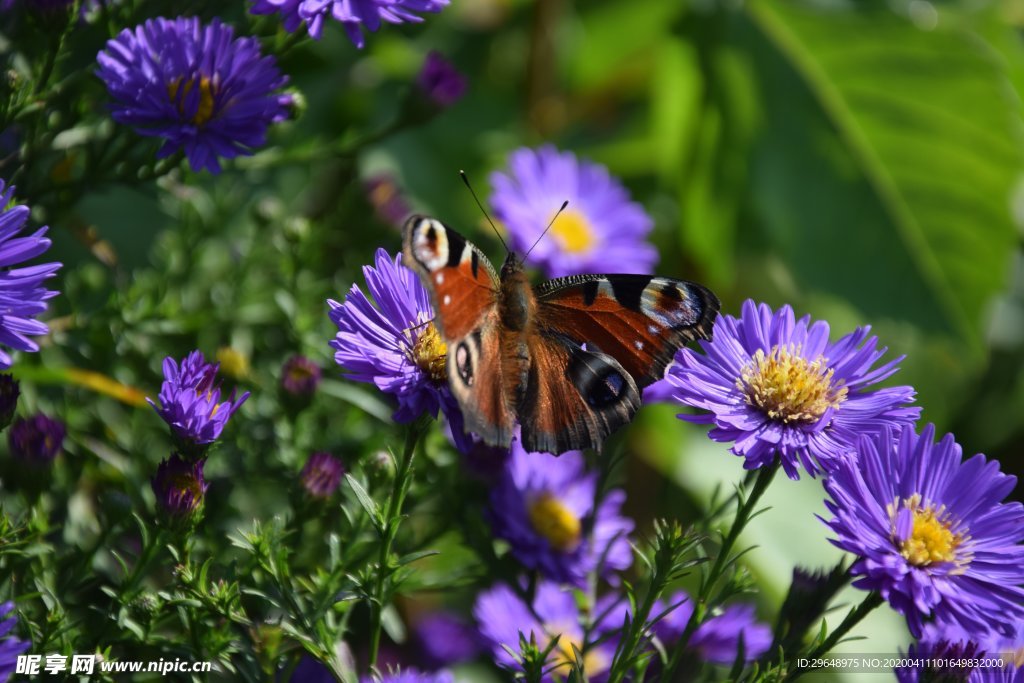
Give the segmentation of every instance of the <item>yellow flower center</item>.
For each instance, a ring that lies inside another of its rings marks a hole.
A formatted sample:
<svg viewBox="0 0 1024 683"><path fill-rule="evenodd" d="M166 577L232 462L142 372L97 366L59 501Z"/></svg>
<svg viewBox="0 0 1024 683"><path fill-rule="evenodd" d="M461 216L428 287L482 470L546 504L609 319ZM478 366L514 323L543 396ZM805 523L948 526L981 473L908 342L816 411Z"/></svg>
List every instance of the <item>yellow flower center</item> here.
<svg viewBox="0 0 1024 683"><path fill-rule="evenodd" d="M543 494L528 504L528 517L535 531L549 542L553 548L561 552L572 552L578 547L581 541L581 523L574 513L555 497L549 494Z"/></svg>
<svg viewBox="0 0 1024 683"><path fill-rule="evenodd" d="M967 558L958 557L957 551L966 539L966 533L962 531L953 531L954 521L946 511L944 505L937 508L931 505L922 505L920 496L916 494L900 505L898 500L888 506L888 510L893 527L891 532L904 558L911 564L918 567L947 562L965 562ZM904 509L910 510L912 517L912 529L910 535L902 540L898 538L895 526L898 513Z"/></svg>
<svg viewBox="0 0 1024 683"><path fill-rule="evenodd" d="M443 382L447 380L446 365L446 356L447 348L445 343L434 324L430 321L425 327L413 345L411 353L413 362L435 382Z"/></svg>
<svg viewBox="0 0 1024 683"><path fill-rule="evenodd" d="M179 474L170 478L171 489L176 492L182 493L186 491L191 493L194 501L198 501L202 496L202 491L198 479L190 474Z"/></svg>
<svg viewBox="0 0 1024 683"><path fill-rule="evenodd" d="M558 215L550 230L551 235L557 240L564 251L571 253L580 253L590 250L596 243L593 229L589 221L582 213L569 209Z"/></svg>
<svg viewBox="0 0 1024 683"><path fill-rule="evenodd" d="M546 625L545 629L550 633L563 633L558 637L558 641L551 653L552 673L561 677L567 676L572 667L577 662L576 651L582 652L582 644L578 640L568 636L558 628ZM588 676L598 675L606 671L610 664L606 656L599 650L592 648L582 655L582 668Z"/></svg>
<svg viewBox="0 0 1024 683"><path fill-rule="evenodd" d="M768 355L759 349L741 372L741 379L737 381L737 387L745 393L747 403L755 407L770 418L785 423L815 423L830 408L837 408L847 397L847 387L833 385L832 378L835 370L827 368L825 359L820 356L812 361L801 356L799 348L791 349L775 345Z"/></svg>
<svg viewBox="0 0 1024 683"><path fill-rule="evenodd" d="M213 116L215 104L215 92L214 87L209 78L202 76L199 80L199 104L191 121L198 126L204 126ZM176 103L180 114L185 115L185 102L195 83L195 79L186 81L183 90L181 86L182 78L168 84L168 93L172 103Z"/></svg>

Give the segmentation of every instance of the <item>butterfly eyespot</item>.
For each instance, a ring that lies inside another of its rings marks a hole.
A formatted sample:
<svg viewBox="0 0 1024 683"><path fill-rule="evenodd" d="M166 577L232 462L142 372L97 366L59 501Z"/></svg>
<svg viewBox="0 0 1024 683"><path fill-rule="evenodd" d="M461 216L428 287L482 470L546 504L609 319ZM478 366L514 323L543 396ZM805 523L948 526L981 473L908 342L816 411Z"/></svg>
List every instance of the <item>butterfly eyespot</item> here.
<svg viewBox="0 0 1024 683"><path fill-rule="evenodd" d="M472 386L474 378L471 355L467 343L463 342L457 346L455 357L456 367L458 375L466 386Z"/></svg>
<svg viewBox="0 0 1024 683"><path fill-rule="evenodd" d="M625 380L619 372L612 370L597 381L593 383L586 397L587 403L594 407L601 407L616 403L620 400L623 392L627 385Z"/></svg>

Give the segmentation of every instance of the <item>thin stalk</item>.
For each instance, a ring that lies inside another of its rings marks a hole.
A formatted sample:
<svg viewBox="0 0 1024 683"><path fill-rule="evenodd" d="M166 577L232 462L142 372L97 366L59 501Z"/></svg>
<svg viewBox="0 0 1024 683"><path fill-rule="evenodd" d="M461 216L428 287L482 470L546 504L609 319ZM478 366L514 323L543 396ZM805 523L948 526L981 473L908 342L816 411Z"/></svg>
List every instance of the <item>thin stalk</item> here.
<svg viewBox="0 0 1024 683"><path fill-rule="evenodd" d="M660 679L662 681L672 681L675 670L678 666L690 638L702 622L707 610L707 602L713 588L718 582L729 560L732 549L755 510L760 499L770 484L779 468L779 463L777 459L773 464L760 469L749 496L740 503L731 527L724 539L714 563L701 586L694 604L694 609L684 631L675 647Z"/></svg>
<svg viewBox="0 0 1024 683"><path fill-rule="evenodd" d="M371 604L370 650L369 663L371 667L376 666L382 627L382 616L384 608L385 583L390 573L387 568L387 564L400 522L401 509L410 483L413 459L419 440L423 433L423 421L418 421L410 426L407 433L404 451L396 472L386 514L380 531L381 541L376 579Z"/></svg>
<svg viewBox="0 0 1024 683"><path fill-rule="evenodd" d="M840 640L869 613L885 601L878 592L871 591L857 607L850 611L841 623L823 642L807 655L807 659L814 660L829 652ZM790 672L783 682L794 681L811 669L799 666Z"/></svg>

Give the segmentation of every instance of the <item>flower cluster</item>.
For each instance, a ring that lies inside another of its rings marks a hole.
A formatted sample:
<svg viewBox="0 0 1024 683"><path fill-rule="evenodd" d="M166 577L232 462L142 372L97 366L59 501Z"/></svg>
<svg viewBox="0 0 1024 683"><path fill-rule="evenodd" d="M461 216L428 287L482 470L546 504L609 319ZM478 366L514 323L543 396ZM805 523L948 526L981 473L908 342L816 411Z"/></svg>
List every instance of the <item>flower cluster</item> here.
<svg viewBox="0 0 1024 683"><path fill-rule="evenodd" d="M250 154L265 143L268 126L287 119L292 96L275 92L284 86L288 79L280 73L272 56L263 56L256 38L235 38L233 28L216 20L205 26L197 18L152 19L133 29L125 29L98 54L98 75L104 82L113 101L111 107L113 120L133 127L141 135L163 138L164 143L157 155L161 158L183 150L193 169L220 172L220 160Z"/></svg>
<svg viewBox="0 0 1024 683"><path fill-rule="evenodd" d="M300 473L300 480L305 491L311 498L323 500L330 498L338 488L344 472L344 467L341 461L331 454L323 451L313 452Z"/></svg>
<svg viewBox="0 0 1024 683"><path fill-rule="evenodd" d="M356 2L349 0L254 0L250 11L257 15L280 14L285 28L288 32L294 32L304 24L310 35L317 40L321 38L325 21L331 19L340 23L348 37L358 49L365 46L364 30L375 32L385 23L399 24L408 22L417 23L422 21L419 13L437 13L449 4L449 0L360 0Z"/></svg>
<svg viewBox="0 0 1024 683"><path fill-rule="evenodd" d="M158 504L171 520L189 522L199 517L208 485L203 476L204 460L191 461L175 453L160 463L151 483Z"/></svg>
<svg viewBox="0 0 1024 683"><path fill-rule="evenodd" d="M66 433L64 422L40 413L27 418L16 419L11 426L8 435L10 450L13 457L23 464L36 467L49 466L60 453Z"/></svg>
<svg viewBox="0 0 1024 683"><path fill-rule="evenodd" d="M7 681L15 671L18 655L22 654L30 647L31 643L9 635L17 622L17 617L9 617L0 622L0 681ZM7 616L14 609L14 603L9 601L0 605L0 619Z"/></svg>

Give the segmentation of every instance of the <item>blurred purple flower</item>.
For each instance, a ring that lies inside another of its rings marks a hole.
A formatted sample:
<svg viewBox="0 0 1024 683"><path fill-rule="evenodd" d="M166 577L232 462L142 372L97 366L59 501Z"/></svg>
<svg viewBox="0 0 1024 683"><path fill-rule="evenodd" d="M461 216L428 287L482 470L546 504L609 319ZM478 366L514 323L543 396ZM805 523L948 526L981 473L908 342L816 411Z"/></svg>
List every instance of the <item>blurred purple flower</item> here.
<svg viewBox="0 0 1024 683"><path fill-rule="evenodd" d="M176 453L161 462L155 475L150 481L160 509L173 520L184 520L193 518L203 504L208 485L203 476L204 460L191 462L186 460Z"/></svg>
<svg viewBox="0 0 1024 683"><path fill-rule="evenodd" d="M687 647L698 654L702 659L716 664L729 665L735 661L742 641L745 661L751 661L758 658L768 650L772 642L772 633L769 626L756 620L754 606L750 604L735 604L725 607L720 613L705 620L690 636ZM653 628L654 633L667 646L678 640L685 630L693 611L693 603L685 593L677 592L665 603L658 600L650 613L655 617L672 605L678 605L657 622Z"/></svg>
<svg viewBox="0 0 1024 683"><path fill-rule="evenodd" d="M21 351L36 352L40 346L29 337L48 334L48 325L33 319L47 309L46 301L55 296L58 292L45 289L43 282L54 275L62 264L54 263L21 266L24 262L39 256L49 249L52 241L45 237L48 227L43 227L28 235L18 236L24 228L30 213L28 207L21 205L12 205L14 189L0 180L0 311L0 345ZM4 348L0 348L0 369L9 369L13 364L13 358Z"/></svg>
<svg viewBox="0 0 1024 683"><path fill-rule="evenodd" d="M281 387L288 394L299 397L308 397L316 391L321 379L321 369L315 362L302 355L297 355L288 359L283 365L281 375Z"/></svg>
<svg viewBox="0 0 1024 683"><path fill-rule="evenodd" d="M11 675L15 672L18 656L26 651L31 645L30 641L25 641L9 634L16 624L17 618L12 616L0 622L0 681L7 681ZM14 602L8 601L0 605L0 620L10 614L14 607Z"/></svg>
<svg viewBox="0 0 1024 683"><path fill-rule="evenodd" d="M420 652L427 667L435 669L460 663L473 659L482 653L484 645L476 628L455 614L445 611L437 611L416 619L412 630Z"/></svg>
<svg viewBox="0 0 1024 683"><path fill-rule="evenodd" d="M550 278L583 273L605 272L649 274L658 260L657 250L646 241L654 223L641 206L631 200L627 191L603 166L577 158L570 152L561 152L549 145L536 150L521 147L509 156L508 172L496 172L491 175L492 192L490 202L497 217L507 228L509 248L523 255L536 243L529 260L538 264ZM569 206L555 221L547 235L536 242L566 199Z"/></svg>
<svg viewBox="0 0 1024 683"><path fill-rule="evenodd" d="M439 108L446 108L451 106L463 96L466 90L466 81L462 74L447 60L439 52L431 51L427 55L416 80L416 84L419 90L424 93L431 102Z"/></svg>
<svg viewBox="0 0 1024 683"><path fill-rule="evenodd" d="M230 418L249 396L249 392L245 392L236 400L234 391L224 402L220 402L221 390L215 383L219 365L207 363L202 353L197 350L192 352L178 365L174 359L167 357L163 363L164 380L159 395L159 405L150 398L146 399L171 428L172 432L182 447L191 451L194 447L202 447L212 443L219 437Z"/></svg>
<svg viewBox="0 0 1024 683"><path fill-rule="evenodd" d="M707 414L679 416L690 422L715 425L708 435L717 442L733 442L732 452L745 458L744 468L753 469L772 464L778 456L789 478L799 479L798 465L812 476L828 470L851 454L858 435L916 422L921 408L905 406L914 400L914 388L903 386L867 391L869 387L893 375L902 356L873 369L887 349L877 349L877 337L869 336L870 327L862 327L830 344L828 322L811 323L808 315L797 321L789 305L774 312L766 305L745 301L740 319L725 314L716 321L712 341L699 341L703 355L685 347L678 352L664 379L652 386L644 397L671 395L680 403L711 412Z"/></svg>
<svg viewBox="0 0 1024 683"><path fill-rule="evenodd" d="M397 228L401 227L412 212L396 179L390 174L385 172L368 177L363 182L364 191L378 218L382 222L390 224Z"/></svg>
<svg viewBox="0 0 1024 683"><path fill-rule="evenodd" d="M495 536L509 541L512 555L527 568L535 569L548 579L583 587L590 572L600 568L600 575L614 581L613 572L627 569L632 563L633 556L628 536L634 526L631 520L620 515L626 495L620 489L609 492L595 509L598 472L587 473L583 454L575 450L558 456L545 453L527 453L515 437L506 467L500 479L491 491L488 515Z"/></svg>
<svg viewBox="0 0 1024 683"><path fill-rule="evenodd" d="M8 437L11 455L21 463L36 466L49 466L61 451L67 428L62 421L39 413L29 417L15 420L9 430Z"/></svg>
<svg viewBox="0 0 1024 683"><path fill-rule="evenodd" d="M250 153L265 144L268 125L287 119L291 96L273 92L286 84L287 78L280 73L273 56L262 56L258 40L250 37L235 38L233 28L215 19L208 25L202 25L197 18L151 19L133 29L125 29L99 53L97 75L103 80L112 99L112 117L116 122L132 126L139 135L163 138L165 142L156 156L163 158L183 149L193 170L221 171L218 157L228 159Z"/></svg>
<svg viewBox="0 0 1024 683"><path fill-rule="evenodd" d="M397 669L389 671L378 678L374 677L365 677L361 679L361 683L454 683L454 679L451 673L445 670L427 673L422 672L414 668L407 668L405 669Z"/></svg>
<svg viewBox="0 0 1024 683"><path fill-rule="evenodd" d="M514 671L522 668L506 647L515 652L520 652L520 634L528 640L534 639L539 650L543 651L554 640L558 640L548 657L547 664L555 678L562 680L566 678L575 659L574 647L583 653L583 664L589 680L599 683L607 678L628 609L628 602L620 596L610 595L599 599L594 607L595 622L589 632L590 642L584 642L585 631L581 614L571 590L542 579L537 584L533 602L529 606L508 584L498 584L477 596L473 612L483 637L488 641L497 664ZM544 680L552 681L550 673Z"/></svg>
<svg viewBox="0 0 1024 683"><path fill-rule="evenodd" d="M414 272L401 265L401 254L393 259L381 248L375 254L375 266L363 267L364 276L372 301L354 284L342 304L329 299L329 317L340 330L330 344L336 351L334 360L348 372L348 379L375 384L378 389L395 397L399 404L393 418L398 423L409 423L425 413L435 416L441 408L453 424L453 434L463 434L461 414L447 384L445 343L431 321L434 316L427 292Z"/></svg>
<svg viewBox="0 0 1024 683"><path fill-rule="evenodd" d="M330 453L320 451L312 454L302 469L300 477L304 490L312 497L318 499L326 499L333 495L340 484L341 478L344 473L345 469L341 461Z"/></svg>
<svg viewBox="0 0 1024 683"><path fill-rule="evenodd" d="M357 48L362 48L365 43L363 30L376 32L384 22L398 24L407 22L418 23L424 21L417 13L436 13L449 4L449 0L255 0L250 12L261 15L281 13L285 29L293 33L304 21L310 35L317 40L321 38L325 19L332 18L341 23L347 35Z"/></svg>
<svg viewBox="0 0 1024 683"><path fill-rule="evenodd" d="M1018 502L1000 503L1013 489L1016 479L1000 472L998 463L979 454L964 462L961 448L949 433L936 445L934 427L928 424L919 437L911 426L903 429L897 440L887 427L873 438L863 437L858 442L858 459L842 460L824 484L831 499L825 503L834 517L826 523L838 537L831 542L860 558L849 568L857 587L878 592L897 611L906 617L911 633L920 638L927 622L981 636L992 631L1010 636L1024 618L1024 507Z"/></svg>

